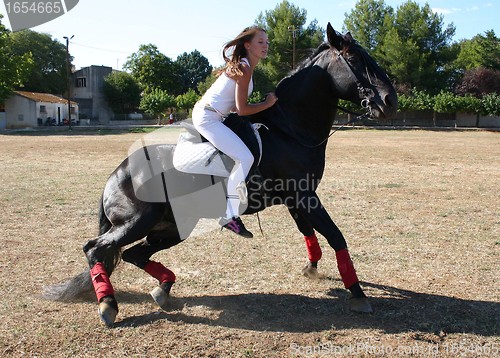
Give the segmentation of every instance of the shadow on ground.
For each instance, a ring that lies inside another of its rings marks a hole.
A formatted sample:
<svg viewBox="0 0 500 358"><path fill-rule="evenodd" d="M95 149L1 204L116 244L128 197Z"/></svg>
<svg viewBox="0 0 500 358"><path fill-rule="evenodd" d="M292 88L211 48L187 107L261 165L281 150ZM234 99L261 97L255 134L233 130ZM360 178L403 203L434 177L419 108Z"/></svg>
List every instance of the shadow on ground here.
<svg viewBox="0 0 500 358"><path fill-rule="evenodd" d="M355 328L378 329L388 333L401 333L415 331L435 333L469 333L490 336L497 335L500 312L500 303L491 301L476 301L438 295L421 293L364 282L363 285L378 293L369 299L376 312L368 315L352 313L348 309L349 294L346 290L337 289L327 292L328 298L313 298L301 295L285 294L256 293L231 295L180 297L172 299L171 306L167 312L159 312L127 318L117 322L115 326L143 326L159 320L180 321L190 324L199 324L260 331L299 332L314 332L332 329L346 329ZM145 294L118 292L117 297L119 302L139 303L152 299ZM207 315L208 310L214 313Z"/></svg>

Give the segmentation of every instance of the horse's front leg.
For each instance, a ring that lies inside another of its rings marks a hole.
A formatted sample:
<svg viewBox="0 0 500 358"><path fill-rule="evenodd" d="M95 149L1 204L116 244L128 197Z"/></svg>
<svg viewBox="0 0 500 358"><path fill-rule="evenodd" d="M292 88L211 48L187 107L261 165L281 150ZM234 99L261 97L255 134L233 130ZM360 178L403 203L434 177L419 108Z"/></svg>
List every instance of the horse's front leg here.
<svg viewBox="0 0 500 358"><path fill-rule="evenodd" d="M338 269L342 280L346 289L350 291L352 295L350 302L350 310L358 312L369 313L374 312L368 300L361 287L352 261L348 250L346 241L343 235L339 229L335 224L323 206L319 198L315 192L304 192L299 194L298 200L288 207L293 207L311 226L326 238L331 247L335 250Z"/></svg>
<svg viewBox="0 0 500 358"><path fill-rule="evenodd" d="M290 214L294 220L299 230L304 236L309 261L305 267L302 270L303 275L309 278L314 279L319 279L323 277L318 271L318 263L322 256L322 251L317 238L313 227L306 218L303 217L299 211L294 208L289 208Z"/></svg>

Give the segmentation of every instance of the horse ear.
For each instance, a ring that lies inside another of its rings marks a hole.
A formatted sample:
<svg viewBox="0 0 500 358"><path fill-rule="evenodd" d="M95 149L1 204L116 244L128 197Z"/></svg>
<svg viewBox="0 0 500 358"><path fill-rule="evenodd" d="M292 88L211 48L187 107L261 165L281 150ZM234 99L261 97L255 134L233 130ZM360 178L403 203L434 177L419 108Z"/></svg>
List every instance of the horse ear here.
<svg viewBox="0 0 500 358"><path fill-rule="evenodd" d="M345 39L346 39L348 43L353 42L354 42L354 38L353 38L351 33L349 32L348 31L345 35Z"/></svg>
<svg viewBox="0 0 500 358"><path fill-rule="evenodd" d="M341 36L335 31L330 23L328 23L327 28L327 37L329 44L337 49L337 50L341 51L342 49L342 42L343 40Z"/></svg>

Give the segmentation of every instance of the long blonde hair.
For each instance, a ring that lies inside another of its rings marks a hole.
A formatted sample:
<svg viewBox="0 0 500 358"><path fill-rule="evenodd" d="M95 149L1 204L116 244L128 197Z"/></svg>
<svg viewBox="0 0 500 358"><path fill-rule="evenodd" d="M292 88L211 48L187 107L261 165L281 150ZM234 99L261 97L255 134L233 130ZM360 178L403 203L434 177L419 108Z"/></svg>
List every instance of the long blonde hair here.
<svg viewBox="0 0 500 358"><path fill-rule="evenodd" d="M256 26L251 26L246 28L234 39L226 43L223 48L222 52L226 65L222 72L226 72L228 75L232 76L236 75L240 76L243 74L240 67L241 65L241 59L247 56L247 51L244 44L251 41L257 33L262 32L266 32L263 28Z"/></svg>

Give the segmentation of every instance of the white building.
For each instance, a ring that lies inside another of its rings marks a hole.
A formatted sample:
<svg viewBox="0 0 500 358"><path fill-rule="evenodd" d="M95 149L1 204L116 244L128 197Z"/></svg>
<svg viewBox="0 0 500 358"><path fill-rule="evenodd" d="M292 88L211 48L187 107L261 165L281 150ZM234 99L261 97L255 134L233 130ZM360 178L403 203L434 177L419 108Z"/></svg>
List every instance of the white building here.
<svg viewBox="0 0 500 358"><path fill-rule="evenodd" d="M15 91L12 96L5 101L5 106L6 128L24 128L41 126L46 125L60 125L67 124L68 114L68 100L51 94L19 91ZM73 122L78 121L78 103L71 101L71 118Z"/></svg>

